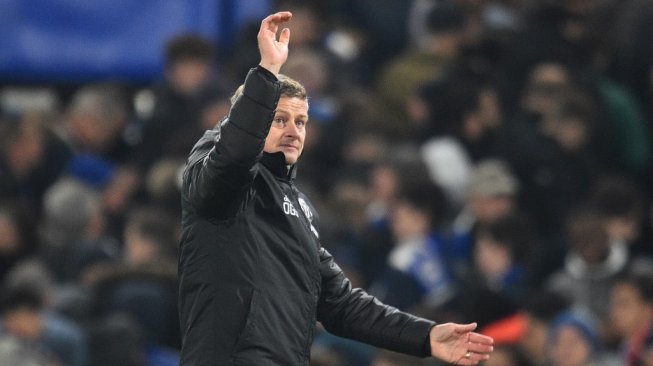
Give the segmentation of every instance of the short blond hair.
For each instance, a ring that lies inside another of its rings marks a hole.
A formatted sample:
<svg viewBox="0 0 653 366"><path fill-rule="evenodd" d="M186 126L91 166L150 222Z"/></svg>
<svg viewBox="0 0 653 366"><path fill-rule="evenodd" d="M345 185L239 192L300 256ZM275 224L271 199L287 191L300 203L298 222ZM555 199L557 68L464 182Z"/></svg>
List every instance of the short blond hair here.
<svg viewBox="0 0 653 366"><path fill-rule="evenodd" d="M278 74L277 78L281 85L281 96L292 98L298 98L303 100L307 100L308 96L305 88L302 84L295 80L283 74ZM244 88L244 84L239 86L230 99L232 106L243 92Z"/></svg>

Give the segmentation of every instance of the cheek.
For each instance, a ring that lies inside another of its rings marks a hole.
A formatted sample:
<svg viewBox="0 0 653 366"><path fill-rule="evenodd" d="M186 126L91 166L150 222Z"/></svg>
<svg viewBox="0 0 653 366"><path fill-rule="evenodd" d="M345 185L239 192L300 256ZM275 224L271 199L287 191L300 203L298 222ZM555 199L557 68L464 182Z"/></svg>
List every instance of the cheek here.
<svg viewBox="0 0 653 366"><path fill-rule="evenodd" d="M306 138L306 130L304 130L299 133L299 140L301 148L303 149Z"/></svg>
<svg viewBox="0 0 653 366"><path fill-rule="evenodd" d="M267 152L273 152L274 143L273 145L272 140L269 135L268 138L266 138L264 146L264 151Z"/></svg>
<svg viewBox="0 0 653 366"><path fill-rule="evenodd" d="M278 151L278 143L282 135L283 129L277 128L273 125L271 126L265 141L264 151L269 152L273 152Z"/></svg>

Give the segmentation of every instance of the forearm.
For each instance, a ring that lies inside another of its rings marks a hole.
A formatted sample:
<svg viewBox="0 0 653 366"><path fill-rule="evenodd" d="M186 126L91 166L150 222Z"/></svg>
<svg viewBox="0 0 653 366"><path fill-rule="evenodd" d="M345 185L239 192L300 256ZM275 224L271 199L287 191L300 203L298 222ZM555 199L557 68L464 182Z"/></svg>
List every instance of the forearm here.
<svg viewBox="0 0 653 366"><path fill-rule="evenodd" d="M428 337L430 330L435 323L400 311L395 308L380 303L377 299L360 289L352 289L350 282L327 252L322 258L321 268L323 289L318 308L318 318L329 332L341 336L361 341L379 347L395 351L423 357L429 356Z"/></svg>
<svg viewBox="0 0 653 366"><path fill-rule="evenodd" d="M256 173L255 167L263 149L274 111L279 98L280 88L275 75L260 67L251 69L246 79L242 93L237 99L231 109L228 117L215 131L207 131L191 152L184 178L185 193L195 207L212 206L220 202L221 207L228 206L238 197L240 192L252 182Z"/></svg>
<svg viewBox="0 0 653 366"><path fill-rule="evenodd" d="M220 127L220 137L215 140L215 152L210 156L211 160L223 156L239 164L253 165L262 152L266 136L267 136L280 95L280 86L274 74L259 66L250 70L245 81L243 91L236 99L229 113L228 119Z"/></svg>

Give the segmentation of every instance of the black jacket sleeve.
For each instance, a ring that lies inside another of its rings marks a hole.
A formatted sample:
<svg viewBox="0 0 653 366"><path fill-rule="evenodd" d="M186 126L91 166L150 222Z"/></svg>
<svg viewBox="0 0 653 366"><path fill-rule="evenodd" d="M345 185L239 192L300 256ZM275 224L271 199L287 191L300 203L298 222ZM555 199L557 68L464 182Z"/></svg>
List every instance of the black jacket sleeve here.
<svg viewBox="0 0 653 366"><path fill-rule="evenodd" d="M430 356L430 346L428 340L430 330L436 323L402 312L395 308L383 304L375 298L360 289L352 289L350 282L336 263L333 258L325 249L320 248L320 269L322 280L322 292L318 303L317 318L328 331L336 335L357 340L379 347L394 351L422 357Z"/></svg>
<svg viewBox="0 0 653 366"><path fill-rule="evenodd" d="M192 150L184 174L183 195L197 211L221 219L225 219L234 216L242 205L245 193L251 185L257 173L257 162L262 153L265 141L280 95L280 85L273 74L259 66L250 70L245 81L243 91L231 108L229 115L216 129L206 132Z"/></svg>

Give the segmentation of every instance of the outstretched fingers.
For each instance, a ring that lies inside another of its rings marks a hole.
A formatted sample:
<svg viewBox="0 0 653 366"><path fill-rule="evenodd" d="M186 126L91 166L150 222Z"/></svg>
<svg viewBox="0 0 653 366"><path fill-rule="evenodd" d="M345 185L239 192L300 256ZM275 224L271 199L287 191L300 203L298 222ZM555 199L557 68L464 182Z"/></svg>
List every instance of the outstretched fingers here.
<svg viewBox="0 0 653 366"><path fill-rule="evenodd" d="M475 343L470 343L469 345L468 343L468 348L467 352L477 355L488 355L493 351L493 347L494 346Z"/></svg>
<svg viewBox="0 0 653 366"><path fill-rule="evenodd" d="M288 45L290 36L290 31L288 28L284 28L281 33L279 38L279 42L284 44L287 45Z"/></svg>
<svg viewBox="0 0 653 366"><path fill-rule="evenodd" d="M493 344L493 340L491 337L480 334L479 333L471 332L469 335L468 341L471 343L475 343L487 345L491 345Z"/></svg>
<svg viewBox="0 0 653 366"><path fill-rule="evenodd" d="M466 352L457 362L458 365L475 365L482 361L489 359L490 354L493 350L493 338L477 333L472 332L468 334L468 339L466 345Z"/></svg>
<svg viewBox="0 0 653 366"><path fill-rule="evenodd" d="M289 21L292 17L292 13L287 11L282 12L278 12L274 14L268 16L262 20L262 29L265 29L275 33L277 32L279 24Z"/></svg>

